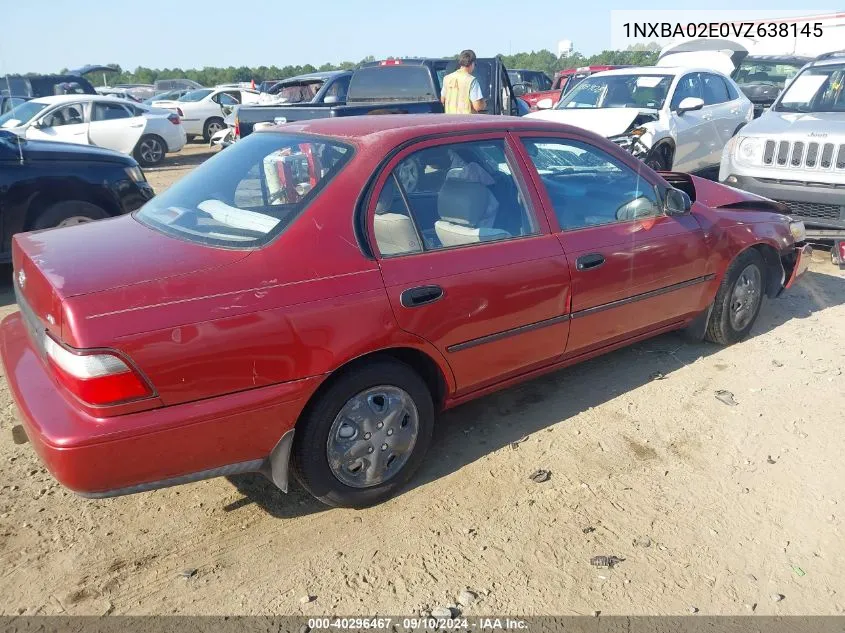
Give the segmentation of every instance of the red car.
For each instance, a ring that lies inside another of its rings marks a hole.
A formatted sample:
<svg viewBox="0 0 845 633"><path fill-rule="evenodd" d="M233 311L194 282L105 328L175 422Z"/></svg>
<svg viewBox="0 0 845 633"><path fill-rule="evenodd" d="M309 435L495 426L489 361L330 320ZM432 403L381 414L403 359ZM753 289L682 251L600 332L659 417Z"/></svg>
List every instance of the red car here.
<svg viewBox="0 0 845 633"><path fill-rule="evenodd" d="M587 77L598 72L628 67L623 65L596 65L562 70L556 73L551 89L543 91L522 94L521 98L528 104L530 111L553 108L562 96ZM545 104L540 108L540 101L550 100Z"/></svg>
<svg viewBox="0 0 845 633"><path fill-rule="evenodd" d="M685 174L658 174L609 141L580 129L533 120L431 115L328 118L286 125L254 134L211 159L131 216L14 237L14 283L20 309L0 325L5 372L32 445L56 478L72 490L91 497L119 495L233 473L259 470L285 491L289 468L313 495L332 506L363 506L383 499L403 485L426 457L437 412L499 389L664 332L681 329L724 345L747 336L765 296L779 296L809 265L800 224L781 214L776 203ZM410 159L424 166L411 193L402 184L403 166Z"/></svg>

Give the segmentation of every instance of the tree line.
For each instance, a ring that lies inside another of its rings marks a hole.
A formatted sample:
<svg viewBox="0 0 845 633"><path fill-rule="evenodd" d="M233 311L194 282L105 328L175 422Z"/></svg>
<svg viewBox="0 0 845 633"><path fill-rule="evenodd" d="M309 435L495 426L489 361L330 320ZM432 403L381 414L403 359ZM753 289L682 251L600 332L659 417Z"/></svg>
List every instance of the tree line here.
<svg viewBox="0 0 845 633"><path fill-rule="evenodd" d="M156 69L141 67L131 70L122 69L118 64L110 64L119 72L107 74L93 73L87 77L96 86L101 86L106 81L111 85L132 83L151 84L160 79L188 78L206 87L225 83L276 80L314 72L355 68L362 63L376 61L371 55L358 62L345 61L338 64L327 63L317 66L309 64L301 65L242 67L207 67L200 69L190 69L172 68ZM591 65L653 65L658 57L653 46L642 46L623 51L605 50L589 57L577 52L559 56L547 49L501 56L507 68L536 70L545 72L551 79L558 70Z"/></svg>

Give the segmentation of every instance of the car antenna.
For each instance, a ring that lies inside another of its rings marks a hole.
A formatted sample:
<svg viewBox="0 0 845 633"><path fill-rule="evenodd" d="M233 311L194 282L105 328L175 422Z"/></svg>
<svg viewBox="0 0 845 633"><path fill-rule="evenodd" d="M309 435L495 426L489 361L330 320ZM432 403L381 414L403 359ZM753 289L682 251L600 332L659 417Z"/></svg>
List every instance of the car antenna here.
<svg viewBox="0 0 845 633"><path fill-rule="evenodd" d="M11 99L12 94L11 90L10 81L8 73L4 73L6 84L6 88L9 96ZM22 145L18 137L17 147L18 145L20 163L23 164L24 162L24 158L22 149Z"/></svg>

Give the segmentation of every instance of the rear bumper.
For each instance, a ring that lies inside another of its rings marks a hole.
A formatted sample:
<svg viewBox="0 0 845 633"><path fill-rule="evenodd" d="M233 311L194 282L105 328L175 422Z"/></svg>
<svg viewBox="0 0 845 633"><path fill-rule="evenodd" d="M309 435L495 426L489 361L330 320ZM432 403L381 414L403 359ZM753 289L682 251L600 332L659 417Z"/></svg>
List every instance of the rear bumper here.
<svg viewBox="0 0 845 633"><path fill-rule="evenodd" d="M737 182L722 181L727 185L781 202L790 208L790 216L804 222L807 229L807 234L809 238L845 236L845 191L839 188L775 182L733 173L729 175Z"/></svg>
<svg viewBox="0 0 845 633"><path fill-rule="evenodd" d="M184 404L108 418L96 418L73 406L48 373L43 361L31 345L29 335L19 312L5 318L0 326L0 348L8 382L27 434L40 458L58 481L75 492L98 497L142 491L215 476L267 469L270 455L282 437L292 429L303 407L322 379L310 378Z"/></svg>

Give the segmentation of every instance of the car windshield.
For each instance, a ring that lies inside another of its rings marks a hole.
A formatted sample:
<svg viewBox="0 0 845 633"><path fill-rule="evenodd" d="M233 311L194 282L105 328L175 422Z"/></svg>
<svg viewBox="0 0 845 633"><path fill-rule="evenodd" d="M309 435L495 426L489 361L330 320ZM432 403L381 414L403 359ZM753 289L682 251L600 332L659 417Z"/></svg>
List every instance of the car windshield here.
<svg viewBox="0 0 845 633"><path fill-rule="evenodd" d="M614 75L598 76L594 75L583 80L557 104L557 109L594 108L638 108L661 109L665 101L672 82L672 75L654 75L618 74Z"/></svg>
<svg viewBox="0 0 845 633"><path fill-rule="evenodd" d="M26 123L47 107L47 104L29 101L19 105L0 117L0 128L10 128L17 127Z"/></svg>
<svg viewBox="0 0 845 633"><path fill-rule="evenodd" d="M746 60L735 70L731 73L731 77L741 86L753 84L767 84L782 88L788 80L792 78L804 64L800 62L791 63L783 62L752 60Z"/></svg>
<svg viewBox="0 0 845 633"><path fill-rule="evenodd" d="M135 216L142 222L166 233L191 241L216 246L250 248L262 245L281 233L291 224L349 160L353 152L351 146L321 137L264 132L252 134L211 159L146 204Z"/></svg>
<svg viewBox="0 0 845 633"><path fill-rule="evenodd" d="M774 110L781 112L845 112L845 63L807 68L797 76L782 95Z"/></svg>
<svg viewBox="0 0 845 633"><path fill-rule="evenodd" d="M184 102L196 102L201 100L213 92L211 89L202 89L189 92L180 97L177 101Z"/></svg>

